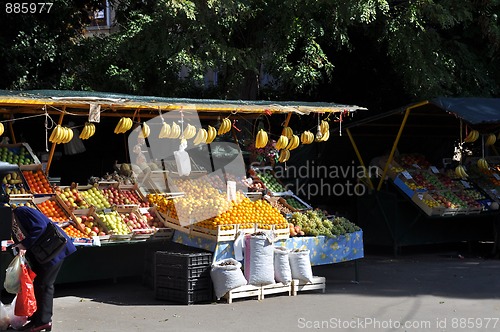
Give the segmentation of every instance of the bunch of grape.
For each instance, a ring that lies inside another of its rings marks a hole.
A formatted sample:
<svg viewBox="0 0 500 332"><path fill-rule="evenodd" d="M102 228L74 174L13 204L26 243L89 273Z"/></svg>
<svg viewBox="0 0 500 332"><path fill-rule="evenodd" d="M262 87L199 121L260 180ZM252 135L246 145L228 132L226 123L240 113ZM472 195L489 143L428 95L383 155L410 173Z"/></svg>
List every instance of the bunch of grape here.
<svg viewBox="0 0 500 332"><path fill-rule="evenodd" d="M360 230L359 227L354 224L344 217L336 217L331 221L325 218L325 215L320 211L308 211L303 213L297 212L292 214L291 221L294 225L299 225L306 235L314 236L323 235L329 237L333 237L350 233Z"/></svg>

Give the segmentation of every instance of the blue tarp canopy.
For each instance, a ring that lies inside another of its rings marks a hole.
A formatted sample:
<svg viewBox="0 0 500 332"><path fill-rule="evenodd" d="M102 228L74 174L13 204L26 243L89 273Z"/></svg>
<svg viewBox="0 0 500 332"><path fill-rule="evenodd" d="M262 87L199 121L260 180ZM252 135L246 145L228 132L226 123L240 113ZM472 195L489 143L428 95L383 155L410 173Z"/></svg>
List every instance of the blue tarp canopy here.
<svg viewBox="0 0 500 332"><path fill-rule="evenodd" d="M436 98L429 101L430 103L448 112L452 113L472 125L489 124L493 124L497 123L500 124L500 98Z"/></svg>

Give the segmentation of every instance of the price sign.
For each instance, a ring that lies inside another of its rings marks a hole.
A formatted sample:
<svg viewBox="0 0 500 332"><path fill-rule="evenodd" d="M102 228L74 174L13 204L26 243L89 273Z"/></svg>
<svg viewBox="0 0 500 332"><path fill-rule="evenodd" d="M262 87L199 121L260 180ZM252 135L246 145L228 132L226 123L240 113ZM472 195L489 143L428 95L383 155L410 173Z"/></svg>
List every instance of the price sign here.
<svg viewBox="0 0 500 332"><path fill-rule="evenodd" d="M139 208L139 210L141 214L145 214L149 212L149 208L141 207L143 208Z"/></svg>
<svg viewBox="0 0 500 332"><path fill-rule="evenodd" d="M409 180L409 179L413 179L412 178L411 174L407 171L402 171L404 172L401 172L405 178Z"/></svg>
<svg viewBox="0 0 500 332"><path fill-rule="evenodd" d="M439 171L436 166L430 166L430 168L432 172L432 173L437 174L439 173Z"/></svg>
<svg viewBox="0 0 500 332"><path fill-rule="evenodd" d="M416 164L412 164L413 167L417 169L421 169L421 168L418 164L414 163Z"/></svg>
<svg viewBox="0 0 500 332"><path fill-rule="evenodd" d="M500 180L500 175L498 173L494 173L493 176L496 180Z"/></svg>
<svg viewBox="0 0 500 332"><path fill-rule="evenodd" d="M421 200L423 200L424 196L425 195L420 193L416 195L418 196L417 197Z"/></svg>

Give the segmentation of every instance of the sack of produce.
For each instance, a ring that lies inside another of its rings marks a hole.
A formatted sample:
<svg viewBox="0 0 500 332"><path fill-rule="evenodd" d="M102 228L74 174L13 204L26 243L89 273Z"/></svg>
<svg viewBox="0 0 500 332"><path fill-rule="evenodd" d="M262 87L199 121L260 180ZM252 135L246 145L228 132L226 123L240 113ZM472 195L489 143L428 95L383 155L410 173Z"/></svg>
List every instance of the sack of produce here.
<svg viewBox="0 0 500 332"><path fill-rule="evenodd" d="M219 261L212 264L210 273L211 277L214 287L214 291L217 299L219 299L223 296L229 291L236 288L247 284L247 280L245 278L241 269L242 266L241 263L231 258L230 258Z"/></svg>
<svg viewBox="0 0 500 332"><path fill-rule="evenodd" d="M266 285L275 283L274 276L274 247L266 234L255 234L246 237L245 240L244 262L245 266L244 269L246 278L249 284L257 286Z"/></svg>
<svg viewBox="0 0 500 332"><path fill-rule="evenodd" d="M307 249L295 249L289 252L289 259L292 277L294 279L298 279L307 282L313 282L313 276L312 269L310 261L310 255L309 257L310 251Z"/></svg>
<svg viewBox="0 0 500 332"><path fill-rule="evenodd" d="M277 282L281 282L286 285L292 281L292 277L289 259L289 250L284 247L274 247L274 277Z"/></svg>

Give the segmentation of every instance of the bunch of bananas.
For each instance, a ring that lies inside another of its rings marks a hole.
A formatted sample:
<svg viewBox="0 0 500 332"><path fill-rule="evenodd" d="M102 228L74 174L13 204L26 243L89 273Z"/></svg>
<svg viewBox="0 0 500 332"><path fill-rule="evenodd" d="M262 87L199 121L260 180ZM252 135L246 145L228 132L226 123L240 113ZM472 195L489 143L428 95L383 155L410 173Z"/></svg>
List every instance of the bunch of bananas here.
<svg viewBox="0 0 500 332"><path fill-rule="evenodd" d="M158 138L178 138L181 134L181 129L179 125L174 121L171 126L167 122L163 122Z"/></svg>
<svg viewBox="0 0 500 332"><path fill-rule="evenodd" d="M114 130L114 133L117 134L124 133L129 130L130 130L133 124L133 122L130 118L126 117L122 117L119 121L117 125Z"/></svg>
<svg viewBox="0 0 500 332"><path fill-rule="evenodd" d="M0 122L0 137L4 132L4 127L3 123Z"/></svg>
<svg viewBox="0 0 500 332"><path fill-rule="evenodd" d="M163 122L159 133L158 138L169 138L171 132L171 128L169 124L167 122Z"/></svg>
<svg viewBox="0 0 500 332"><path fill-rule="evenodd" d="M94 135L95 131L95 126L93 123L87 122L86 122L82 131L79 136L80 139L84 140L89 138Z"/></svg>
<svg viewBox="0 0 500 332"><path fill-rule="evenodd" d="M455 168L455 174L459 177L463 179L467 178L468 176L468 175L465 170L463 166L461 165L460 165Z"/></svg>
<svg viewBox="0 0 500 332"><path fill-rule="evenodd" d="M322 120L319 127L319 131L321 134L321 136L317 138L316 139L317 142L324 142L328 140L330 135L329 127L329 123L327 121L323 120Z"/></svg>
<svg viewBox="0 0 500 332"><path fill-rule="evenodd" d="M73 137L73 130L69 128L61 126L62 125L57 125L52 132L49 138L50 143L58 144L63 143L63 144L68 143L70 142Z"/></svg>
<svg viewBox="0 0 500 332"><path fill-rule="evenodd" d="M281 135L276 143L275 147L278 151L284 148L288 145L289 141L288 137L284 136L286 135Z"/></svg>
<svg viewBox="0 0 500 332"><path fill-rule="evenodd" d="M258 133L257 133L255 145L256 148L263 148L267 145L268 141L268 137L267 132L262 129L260 129Z"/></svg>
<svg viewBox="0 0 500 332"><path fill-rule="evenodd" d="M209 125L207 131L208 136L207 136L206 140L206 144L211 144L217 135L217 130L213 127Z"/></svg>
<svg viewBox="0 0 500 332"><path fill-rule="evenodd" d="M206 129L202 128L200 128L196 136L193 141L194 146L195 145L198 145L202 143L206 143L208 137L208 133Z"/></svg>
<svg viewBox="0 0 500 332"><path fill-rule="evenodd" d="M230 118L224 118L218 130L218 135L222 135L230 131L232 126L231 122L232 121L228 119Z"/></svg>
<svg viewBox="0 0 500 332"><path fill-rule="evenodd" d="M299 137L296 135L292 135L292 138L290 139L288 144L285 149L288 150L292 150L298 147L300 143Z"/></svg>
<svg viewBox="0 0 500 332"><path fill-rule="evenodd" d="M139 134L139 137L142 138L147 138L150 134L150 129L149 125L145 122L142 123L142 128Z"/></svg>
<svg viewBox="0 0 500 332"><path fill-rule="evenodd" d="M285 162L289 160L290 156L290 151L285 149L282 149L279 155L278 161L281 162Z"/></svg>
<svg viewBox="0 0 500 332"><path fill-rule="evenodd" d="M310 144L315 141L314 140L315 138L313 133L309 131L304 131L301 135L301 143L304 144Z"/></svg>
<svg viewBox="0 0 500 332"><path fill-rule="evenodd" d="M487 161L485 160L487 159L481 158L477 161L477 164L478 168L483 170L487 170L489 169L489 165Z"/></svg>
<svg viewBox="0 0 500 332"><path fill-rule="evenodd" d="M282 135L286 136L289 140L291 139L293 135L293 131L290 127L286 126L287 127L284 127L282 131Z"/></svg>
<svg viewBox="0 0 500 332"><path fill-rule="evenodd" d="M485 144L487 146L491 146L495 144L497 139L495 134L488 134Z"/></svg>
<svg viewBox="0 0 500 332"><path fill-rule="evenodd" d="M196 134L197 132L196 127L190 124L188 124L184 129L182 136L187 140L193 138Z"/></svg>
<svg viewBox="0 0 500 332"><path fill-rule="evenodd" d="M469 143L475 142L478 139L480 135L478 131L476 130L471 130L466 137L464 141L464 142Z"/></svg>

